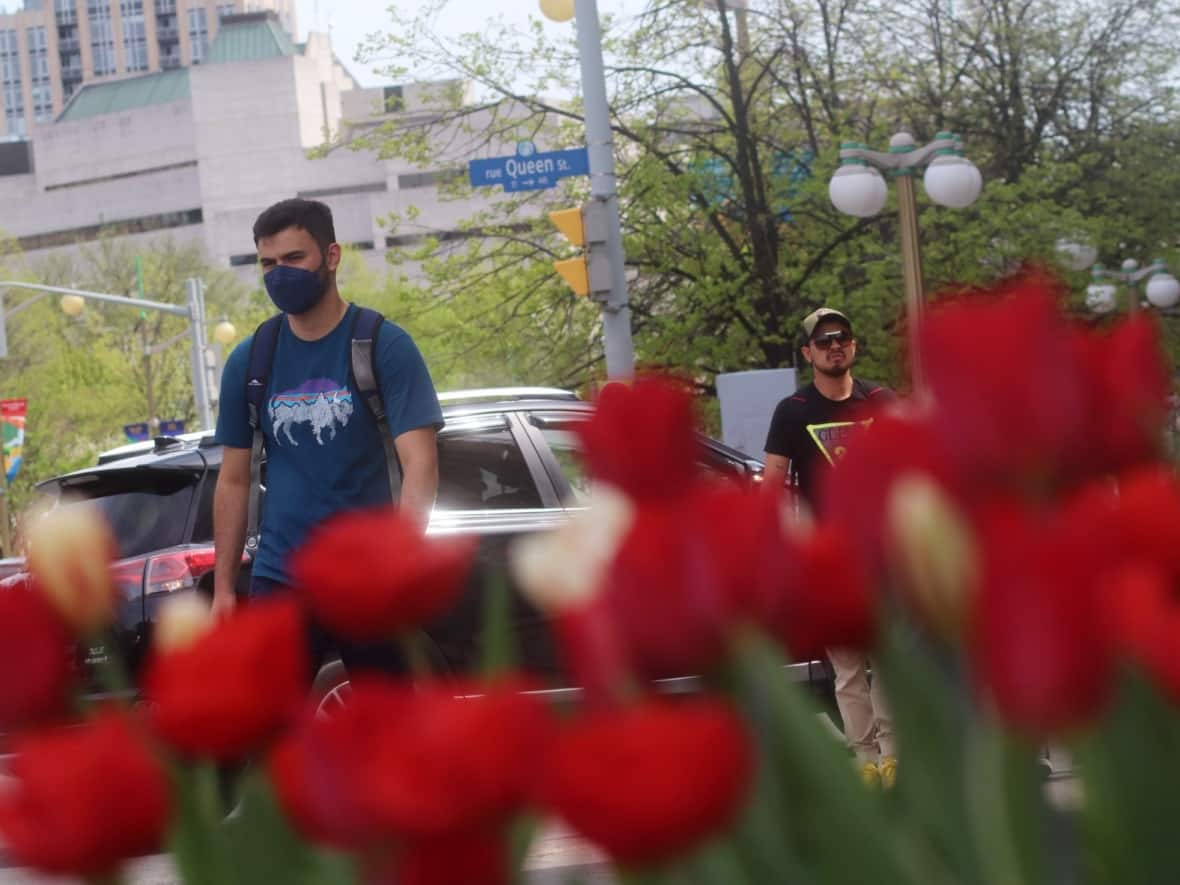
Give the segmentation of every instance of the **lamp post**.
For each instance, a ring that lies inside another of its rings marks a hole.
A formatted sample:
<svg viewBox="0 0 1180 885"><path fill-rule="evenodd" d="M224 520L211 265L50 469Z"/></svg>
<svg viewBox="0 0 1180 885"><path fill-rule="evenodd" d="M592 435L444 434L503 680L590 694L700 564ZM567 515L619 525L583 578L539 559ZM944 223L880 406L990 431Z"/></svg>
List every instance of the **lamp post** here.
<svg viewBox="0 0 1180 885"><path fill-rule="evenodd" d="M1138 285L1144 279L1148 280L1144 293L1149 304L1161 310L1167 310L1180 303L1180 282L1171 273L1163 260L1157 259L1146 267L1140 268L1136 259L1126 259L1119 270L1108 270L1101 264L1095 264L1090 271L1094 281L1087 289L1087 306L1095 313L1106 314L1116 310L1118 289L1115 283L1120 283L1128 288L1128 313L1133 315L1140 309Z"/></svg>
<svg viewBox="0 0 1180 885"><path fill-rule="evenodd" d="M539 0L541 12L551 20L562 23L576 17L576 24L585 116L585 135L588 155L591 197L605 208L605 249L611 272L610 293L602 303L603 338L608 377L613 380L626 380L634 375L634 353L613 150L613 141L606 90L600 26L596 0Z"/></svg>
<svg viewBox="0 0 1180 885"><path fill-rule="evenodd" d="M830 180L829 193L833 205L843 213L859 217L870 217L879 213L887 200L887 184L880 170L886 171L897 180L905 300L913 387L919 390L923 385L918 346L924 299L916 202L913 176L918 169L925 168L924 183L927 194L936 203L952 208L966 208L976 200L983 187L979 170L964 156L961 138L950 132L939 132L932 143L919 147L908 132L900 132L891 138L889 152L874 152L858 142L843 143L840 152L841 165Z"/></svg>
<svg viewBox="0 0 1180 885"><path fill-rule="evenodd" d="M191 360L192 379L197 416L202 428L210 429L213 425L210 391L211 387L208 359L208 345L205 333L206 322L203 284L198 279L187 279L186 284L186 306L151 301L142 299L63 287L48 286L18 281L0 281L0 294L6 289L26 289L48 294L61 294L61 309L69 316L79 316L88 300L128 306L140 310L153 310L186 318L189 323L188 335L191 341ZM5 315L0 304L0 358L7 355ZM22 309L27 305L18 305L7 317Z"/></svg>

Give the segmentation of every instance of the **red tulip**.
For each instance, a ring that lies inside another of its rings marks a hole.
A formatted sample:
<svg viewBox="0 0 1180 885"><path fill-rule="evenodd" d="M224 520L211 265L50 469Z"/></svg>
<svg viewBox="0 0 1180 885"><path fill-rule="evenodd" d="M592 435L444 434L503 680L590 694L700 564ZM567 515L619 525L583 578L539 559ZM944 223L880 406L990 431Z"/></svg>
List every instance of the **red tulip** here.
<svg viewBox="0 0 1180 885"><path fill-rule="evenodd" d="M1150 316L1141 314L1120 322L1110 334L1089 333L1090 343L1085 352L1086 388L1089 394L1089 426L1078 442L1084 444L1078 456L1090 474L1117 471L1158 458L1161 453L1164 426L1168 412L1168 396L1171 391L1170 370L1161 343L1158 325Z"/></svg>
<svg viewBox="0 0 1180 885"><path fill-rule="evenodd" d="M331 519L312 531L305 545L292 555L289 565L293 581L315 617L331 631L358 640L392 639L395 635L443 613L454 602L471 567L477 544L475 537L449 537L441 540L427 539L414 519L391 508L347 513Z"/></svg>
<svg viewBox="0 0 1180 885"><path fill-rule="evenodd" d="M550 714L536 697L521 692L519 683L438 683L419 687L370 678L355 682L349 704L329 719L305 718L292 740L271 758L271 770L281 800L298 827L310 837L359 849L390 839L429 840L500 825L523 805L549 742Z"/></svg>
<svg viewBox="0 0 1180 885"><path fill-rule="evenodd" d="M388 880L389 885L496 885L507 885L512 880L508 873L508 861L504 835L497 831L480 831L434 840L410 842L398 866L397 876Z"/></svg>
<svg viewBox="0 0 1180 885"><path fill-rule="evenodd" d="M775 631L782 639L794 660L805 661L822 657L826 648L870 649L876 637L876 618L875 599L859 559L852 551L853 543L847 530L832 524L824 524L796 541L789 552L790 573L774 620Z"/></svg>
<svg viewBox="0 0 1180 885"><path fill-rule="evenodd" d="M679 501L641 505L606 577L601 603L618 629L626 655L641 673L652 676L679 676L699 672L715 663L723 653L728 632L739 622L764 620L777 603L784 580L786 545L776 498L723 483L699 483L685 490Z"/></svg>
<svg viewBox="0 0 1180 885"><path fill-rule="evenodd" d="M983 293L954 299L931 310L922 338L922 361L938 410L931 424L956 464L961 476L983 490L994 490L998 485L1035 498L1056 487L1062 461L1088 426L1086 374L1058 300L1059 283L1046 275L1024 274Z"/></svg>
<svg viewBox="0 0 1180 885"><path fill-rule="evenodd" d="M1114 631L1120 648L1143 669L1174 703L1180 703L1180 603L1173 586L1158 569L1138 565L1125 568L1107 581L1104 588L1113 618Z"/></svg>
<svg viewBox="0 0 1180 885"><path fill-rule="evenodd" d="M255 604L223 620L190 644L168 651L155 650L146 670L145 691L152 704L151 723L156 734L183 753L225 761L241 759L269 740L298 710L305 699L310 679L303 619L295 602L284 600Z"/></svg>
<svg viewBox="0 0 1180 885"><path fill-rule="evenodd" d="M1090 723L1105 707L1111 690L1113 641L1094 582L1106 569L1100 558L1104 552L1093 536L1094 525L1066 514L1036 514L998 506L981 518L984 568L982 585L976 597L971 627L971 648L977 681L1004 720L1017 729L1037 735L1052 734Z"/></svg>
<svg viewBox="0 0 1180 885"><path fill-rule="evenodd" d="M26 579L13 581L0 591L0 672L8 674L0 683L0 728L8 729L44 720L64 712L74 677L70 656L72 637L66 626L44 597L30 588Z"/></svg>
<svg viewBox="0 0 1180 885"><path fill-rule="evenodd" d="M684 854L731 823L744 800L754 770L754 756L746 729L731 708L713 699L696 699L677 703L650 699L641 705L600 712L571 723L559 737L543 771L538 796L541 804L561 817L580 834L606 851L615 860L626 865L650 865Z"/></svg>
<svg viewBox="0 0 1180 885"><path fill-rule="evenodd" d="M170 815L167 775L148 750L138 728L122 714L106 713L80 726L28 735L16 741L11 769L14 784L0 792L0 837L13 861L51 873L95 877L111 873L126 859L160 850Z"/></svg>
<svg viewBox="0 0 1180 885"><path fill-rule="evenodd" d="M612 485L638 500L675 497L688 487L696 471L696 445L692 399L683 387L663 377L642 377L629 386L619 383L608 384L600 391L592 420L578 428L590 474L598 480Z"/></svg>
<svg viewBox="0 0 1180 885"><path fill-rule="evenodd" d="M870 578L877 579L883 574L887 560L885 546L889 539L886 529L891 495L898 481L908 475L916 473L930 478L957 498L961 483L936 430L937 416L898 413L877 416L870 426L857 432L847 446L847 452L836 469L824 473L819 487L820 511L825 518L846 528L849 533L848 553L861 560L862 568Z"/></svg>

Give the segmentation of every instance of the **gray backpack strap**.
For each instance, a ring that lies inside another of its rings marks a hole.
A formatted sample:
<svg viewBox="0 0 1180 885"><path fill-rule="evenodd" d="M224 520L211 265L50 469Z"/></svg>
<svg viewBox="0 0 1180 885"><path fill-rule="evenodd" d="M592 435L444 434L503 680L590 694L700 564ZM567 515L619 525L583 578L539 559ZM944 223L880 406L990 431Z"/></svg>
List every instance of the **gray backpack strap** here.
<svg viewBox="0 0 1180 885"><path fill-rule="evenodd" d="M252 437L246 542L246 550L252 554L257 552L260 540L261 504L261 472L264 449L264 435L262 429L262 412L265 402L266 390L283 314L278 314L260 324L252 340L249 356L246 383L246 398L249 422L252 429Z"/></svg>
<svg viewBox="0 0 1180 885"><path fill-rule="evenodd" d="M385 407L376 372L375 351L377 336L385 318L376 311L369 308L359 308L354 319L351 347L351 368L354 385L377 423L382 438L392 502L398 503L401 495L402 474L393 437L389 427Z"/></svg>

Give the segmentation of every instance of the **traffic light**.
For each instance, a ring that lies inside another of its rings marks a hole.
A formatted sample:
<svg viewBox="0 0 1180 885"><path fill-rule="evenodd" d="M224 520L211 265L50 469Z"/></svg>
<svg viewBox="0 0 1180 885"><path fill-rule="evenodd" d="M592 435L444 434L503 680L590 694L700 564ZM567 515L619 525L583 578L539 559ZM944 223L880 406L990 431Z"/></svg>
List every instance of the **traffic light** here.
<svg viewBox="0 0 1180 885"><path fill-rule="evenodd" d="M551 212L549 218L557 228L573 245L584 250L579 256L554 262L554 268L577 295L586 296L611 292L611 269L605 246L607 229L605 204L599 201L593 201L582 206Z"/></svg>

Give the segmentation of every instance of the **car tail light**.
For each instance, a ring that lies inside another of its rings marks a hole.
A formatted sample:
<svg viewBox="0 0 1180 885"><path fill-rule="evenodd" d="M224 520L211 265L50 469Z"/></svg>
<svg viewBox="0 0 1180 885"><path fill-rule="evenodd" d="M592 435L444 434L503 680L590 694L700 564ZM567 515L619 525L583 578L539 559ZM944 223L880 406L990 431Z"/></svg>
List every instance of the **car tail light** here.
<svg viewBox="0 0 1180 885"><path fill-rule="evenodd" d="M202 578L213 570L215 561L215 554L213 546L207 546L176 551L154 556L147 560L147 569L145 585L145 594L166 593L195 589L199 584Z"/></svg>
<svg viewBox="0 0 1180 885"><path fill-rule="evenodd" d="M137 558L118 562L111 567L111 576L120 598L133 599L139 596L142 587L144 571L147 562L146 558Z"/></svg>

